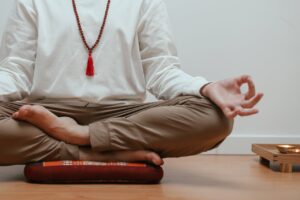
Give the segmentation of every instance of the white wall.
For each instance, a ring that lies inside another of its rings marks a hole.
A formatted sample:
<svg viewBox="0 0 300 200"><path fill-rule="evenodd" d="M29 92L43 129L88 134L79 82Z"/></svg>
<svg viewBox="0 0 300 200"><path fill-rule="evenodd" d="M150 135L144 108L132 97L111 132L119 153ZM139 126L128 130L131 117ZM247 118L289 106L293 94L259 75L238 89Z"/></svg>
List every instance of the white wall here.
<svg viewBox="0 0 300 200"><path fill-rule="evenodd" d="M300 73L300 0L165 0L167 3L175 37L183 67L189 74L206 76L209 80L217 80L246 73L252 75L257 84L258 90L265 92L265 97L258 107L261 112L256 116L236 120L236 126L233 134L216 152L245 153L250 152L250 143L261 142L286 142L300 143L300 81L298 77ZM8 8L12 1L0 0L0 30L3 29Z"/></svg>

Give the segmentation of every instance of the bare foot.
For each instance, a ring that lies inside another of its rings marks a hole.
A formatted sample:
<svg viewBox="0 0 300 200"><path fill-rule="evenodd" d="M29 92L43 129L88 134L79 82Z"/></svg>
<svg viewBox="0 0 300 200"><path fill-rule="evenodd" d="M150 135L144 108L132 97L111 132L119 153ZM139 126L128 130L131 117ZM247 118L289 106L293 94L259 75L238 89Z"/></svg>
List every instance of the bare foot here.
<svg viewBox="0 0 300 200"><path fill-rule="evenodd" d="M164 162L160 157L159 155L154 152L142 150L136 151L121 151L100 153L92 151L91 148L86 147L88 148L83 147L85 148L80 148L80 155L79 153L80 160L87 161L109 162L148 162L159 166L164 164Z"/></svg>
<svg viewBox="0 0 300 200"><path fill-rule="evenodd" d="M67 117L58 117L42 106L36 105L30 106L32 105L25 105L20 108L19 111L15 112L12 116L14 119L28 122L34 125L42 130L54 138L71 144L82 145L90 145L89 136L89 130L88 126L82 126L77 123L74 119Z"/></svg>

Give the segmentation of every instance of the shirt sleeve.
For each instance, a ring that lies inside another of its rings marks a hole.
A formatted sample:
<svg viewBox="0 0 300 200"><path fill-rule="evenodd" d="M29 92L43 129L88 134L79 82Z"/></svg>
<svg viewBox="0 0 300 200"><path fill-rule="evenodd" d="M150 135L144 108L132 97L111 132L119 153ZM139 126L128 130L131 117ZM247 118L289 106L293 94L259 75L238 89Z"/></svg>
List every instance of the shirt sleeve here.
<svg viewBox="0 0 300 200"><path fill-rule="evenodd" d="M15 0L13 10L3 34L0 51L0 101L14 101L23 99L29 94L32 82L36 52L37 40L36 17L36 13L33 8L32 1L30 0Z"/></svg>
<svg viewBox="0 0 300 200"><path fill-rule="evenodd" d="M181 65L177 55L177 51L170 26L169 17L165 3L161 0L144 0L144 7L141 12L141 17L138 29L138 33L141 57L146 83L147 90L157 97L159 99L168 99L183 95L190 95L201 96L200 89L209 82L204 77L198 76L194 77L181 70ZM145 2L150 2L147 6Z"/></svg>

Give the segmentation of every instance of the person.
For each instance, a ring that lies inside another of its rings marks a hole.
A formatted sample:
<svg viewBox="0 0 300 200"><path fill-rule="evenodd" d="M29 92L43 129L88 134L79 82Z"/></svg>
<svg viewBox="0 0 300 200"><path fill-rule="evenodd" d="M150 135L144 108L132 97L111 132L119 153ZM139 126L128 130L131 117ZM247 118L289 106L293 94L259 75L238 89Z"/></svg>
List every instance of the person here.
<svg viewBox="0 0 300 200"><path fill-rule="evenodd" d="M170 26L166 5L162 0L68 0L64 1L52 0L16 0L2 39L0 57L0 165L12 165L43 161L70 160L145 162L162 165L165 157L179 157L193 155L218 147L232 131L235 116L247 116L259 113L255 107L262 97L263 93L257 93L252 77L245 75L209 83L203 76L191 76L182 70ZM154 102L145 102L147 90L159 99ZM244 84L248 85L248 92L242 93L241 88Z"/></svg>

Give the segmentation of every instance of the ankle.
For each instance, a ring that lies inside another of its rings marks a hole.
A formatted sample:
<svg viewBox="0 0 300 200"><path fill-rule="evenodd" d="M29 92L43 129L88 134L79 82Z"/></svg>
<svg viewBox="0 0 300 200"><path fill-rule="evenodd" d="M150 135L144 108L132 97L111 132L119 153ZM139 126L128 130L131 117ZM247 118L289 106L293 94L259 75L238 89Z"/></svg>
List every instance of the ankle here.
<svg viewBox="0 0 300 200"><path fill-rule="evenodd" d="M90 145L90 140L89 127L87 126L80 126L81 134L79 134L75 136L72 137L74 138L70 138L70 142L73 144L85 146Z"/></svg>

